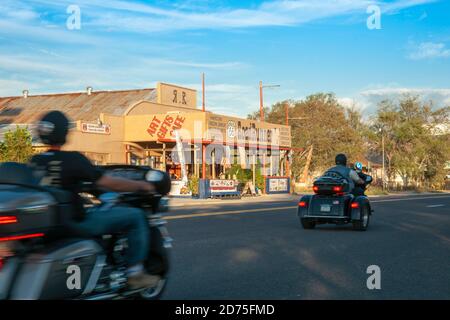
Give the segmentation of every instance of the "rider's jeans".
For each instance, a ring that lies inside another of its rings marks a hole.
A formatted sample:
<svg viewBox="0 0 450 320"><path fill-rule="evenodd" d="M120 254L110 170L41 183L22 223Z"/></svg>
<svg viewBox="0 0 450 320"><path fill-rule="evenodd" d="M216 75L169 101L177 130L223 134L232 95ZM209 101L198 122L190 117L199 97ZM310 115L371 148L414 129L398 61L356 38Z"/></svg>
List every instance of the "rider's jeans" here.
<svg viewBox="0 0 450 320"><path fill-rule="evenodd" d="M128 240L127 258L128 266L133 266L146 260L149 250L149 232L148 222L143 211L137 208L122 206L105 207L105 206L91 208L87 211L85 219L77 225L77 229L92 236L97 236L114 233L125 233Z"/></svg>

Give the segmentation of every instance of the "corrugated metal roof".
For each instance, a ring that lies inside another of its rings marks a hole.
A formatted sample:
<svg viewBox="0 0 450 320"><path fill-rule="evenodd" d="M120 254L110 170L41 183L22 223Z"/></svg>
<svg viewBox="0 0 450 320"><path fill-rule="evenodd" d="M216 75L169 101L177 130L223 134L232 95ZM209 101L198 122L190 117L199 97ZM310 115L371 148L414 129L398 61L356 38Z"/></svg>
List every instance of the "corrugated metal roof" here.
<svg viewBox="0 0 450 320"><path fill-rule="evenodd" d="M65 113L72 120L95 121L101 112L116 115L123 115L126 110L132 105L142 100L151 101L156 101L156 89L141 89L139 90L109 91L93 91L90 96L86 92L74 93L39 95L29 95L26 99L22 96L0 98L0 125L17 124L29 124L33 123L37 120L46 112L53 110L59 110Z"/></svg>

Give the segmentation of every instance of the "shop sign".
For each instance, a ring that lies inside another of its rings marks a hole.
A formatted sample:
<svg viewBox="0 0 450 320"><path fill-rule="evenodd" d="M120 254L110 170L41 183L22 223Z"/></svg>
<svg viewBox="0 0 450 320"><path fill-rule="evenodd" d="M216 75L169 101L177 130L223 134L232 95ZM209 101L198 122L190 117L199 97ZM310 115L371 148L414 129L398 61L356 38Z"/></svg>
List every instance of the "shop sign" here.
<svg viewBox="0 0 450 320"><path fill-rule="evenodd" d="M290 179L288 178L267 178L266 183L267 193L289 193L290 189L290 187L289 183Z"/></svg>
<svg viewBox="0 0 450 320"><path fill-rule="evenodd" d="M234 180L210 180L210 188L211 194L213 194L225 192L237 192L237 185Z"/></svg>
<svg viewBox="0 0 450 320"><path fill-rule="evenodd" d="M191 108L195 109L196 107L197 94L196 90L181 87L174 85L162 83L157 83L158 99L158 103L167 105L184 107Z"/></svg>
<svg viewBox="0 0 450 320"><path fill-rule="evenodd" d="M178 115L167 114L163 120L158 119L158 117L154 116L148 127L147 132L151 137L157 137L158 139L171 138L175 137L174 131L182 128L184 122L185 122L186 118Z"/></svg>
<svg viewBox="0 0 450 320"><path fill-rule="evenodd" d="M225 116L213 115L209 115L208 120L209 139L217 139L221 138L229 142L246 143L256 143L265 145L282 146L291 146L290 135L290 128L286 126L278 126L271 124L260 123L256 121L244 119L236 119Z"/></svg>
<svg viewBox="0 0 450 320"><path fill-rule="evenodd" d="M81 123L81 131L86 133L103 134L109 134L111 133L111 129L110 125L102 124L102 125L90 123L83 123L85 122Z"/></svg>
<svg viewBox="0 0 450 320"><path fill-rule="evenodd" d="M191 196L192 194L189 190L184 181L180 180L172 180L171 183L171 188L170 195L175 196Z"/></svg>

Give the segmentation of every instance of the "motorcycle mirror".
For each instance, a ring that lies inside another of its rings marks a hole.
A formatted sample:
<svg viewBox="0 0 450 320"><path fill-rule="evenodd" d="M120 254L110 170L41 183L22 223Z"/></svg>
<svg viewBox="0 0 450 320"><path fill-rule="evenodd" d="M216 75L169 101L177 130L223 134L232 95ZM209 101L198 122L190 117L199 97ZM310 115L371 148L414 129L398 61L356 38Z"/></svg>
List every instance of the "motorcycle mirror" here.
<svg viewBox="0 0 450 320"><path fill-rule="evenodd" d="M147 172L145 178L148 182L156 183L162 181L164 178L164 176L162 172L157 170L151 170Z"/></svg>
<svg viewBox="0 0 450 320"><path fill-rule="evenodd" d="M145 177L146 181L147 181L154 184L156 189L159 194L164 195L168 194L170 192L171 188L171 181L169 175L165 172L157 170L150 170L146 173Z"/></svg>

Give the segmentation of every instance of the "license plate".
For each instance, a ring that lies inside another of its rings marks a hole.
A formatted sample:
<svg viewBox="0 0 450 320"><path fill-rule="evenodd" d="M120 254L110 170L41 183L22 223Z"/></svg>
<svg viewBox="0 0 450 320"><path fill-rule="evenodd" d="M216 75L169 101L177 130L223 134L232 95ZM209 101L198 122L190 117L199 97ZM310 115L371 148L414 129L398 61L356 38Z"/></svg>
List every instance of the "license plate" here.
<svg viewBox="0 0 450 320"><path fill-rule="evenodd" d="M323 212L331 212L331 205L321 205L320 207L320 211Z"/></svg>

